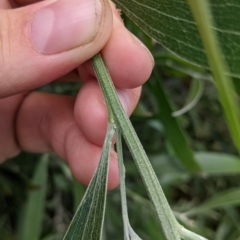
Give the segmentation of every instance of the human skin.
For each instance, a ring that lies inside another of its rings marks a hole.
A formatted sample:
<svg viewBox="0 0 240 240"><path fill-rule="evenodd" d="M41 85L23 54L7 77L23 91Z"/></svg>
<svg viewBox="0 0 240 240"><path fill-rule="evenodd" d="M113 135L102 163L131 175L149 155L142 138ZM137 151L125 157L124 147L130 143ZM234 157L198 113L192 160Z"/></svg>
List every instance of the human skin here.
<svg viewBox="0 0 240 240"><path fill-rule="evenodd" d="M0 7L0 157L0 163L17 155L22 151L38 153L45 152L54 152L68 163L73 174L82 184L88 184L98 163L107 127L107 115L106 106L89 59L100 51L109 70L123 106L128 115L132 113L139 99L141 91L141 86L150 76L153 66L153 59L146 47L125 28L120 16L114 5L107 0L93 0L99 4L97 12L92 12L92 7L89 0L47 0L43 1L29 0L0 0ZM83 81L83 85L76 98L62 95L50 94L34 91L38 87L48 84L61 78L62 84L69 79L70 74L72 79ZM113 189L119 184L117 158L116 154L112 148L109 170L109 176L108 189ZM82 15L76 12L79 3L81 7ZM85 9L91 13L83 17ZM47 25L53 17L52 25ZM61 15L67 20L62 22ZM80 18L79 22L75 22L75 18ZM75 35L79 31L81 35ZM49 32L49 38L45 37ZM50 27L47 31L45 26ZM97 20L92 18L98 16ZM84 25L88 24L88 29Z"/></svg>

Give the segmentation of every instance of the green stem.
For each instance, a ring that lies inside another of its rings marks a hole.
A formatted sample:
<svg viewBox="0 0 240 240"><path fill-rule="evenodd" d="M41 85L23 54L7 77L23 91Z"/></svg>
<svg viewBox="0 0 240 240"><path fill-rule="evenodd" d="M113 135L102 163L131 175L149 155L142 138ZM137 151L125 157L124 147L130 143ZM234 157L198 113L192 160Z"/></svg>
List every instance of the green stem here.
<svg viewBox="0 0 240 240"><path fill-rule="evenodd" d="M116 140L117 149L118 161L120 180L120 193L121 197L122 213L124 228L124 238L125 240L129 240L129 235L128 226L129 222L127 206L126 190L125 183L125 171L124 167L123 158L122 145L121 132L119 128L118 127L116 132L117 134L117 142Z"/></svg>
<svg viewBox="0 0 240 240"><path fill-rule="evenodd" d="M200 34L205 48L209 63L211 67L213 74L216 86L219 94L219 98L223 108L230 132L236 147L240 154L240 117L237 96L235 92L233 83L229 76L226 75L227 69L227 65L224 60L223 55L219 46L217 37L216 33L213 29L214 24L211 17L212 15L210 9L209 0L188 0L189 6L190 6L194 16L199 29Z"/></svg>
<svg viewBox="0 0 240 240"><path fill-rule="evenodd" d="M181 238L185 240L207 240L207 239L192 232L188 230L183 227L181 227L180 234L181 234Z"/></svg>
<svg viewBox="0 0 240 240"><path fill-rule="evenodd" d="M124 137L138 169L145 185L149 196L152 202L156 212L158 218L161 223L163 230L167 240L180 240L179 225L173 214L160 185L157 177L140 142L135 132L129 119L123 109L117 95L116 91L114 87L110 76L99 53L91 59L100 85L107 103L110 107L112 111L117 125L120 129Z"/></svg>

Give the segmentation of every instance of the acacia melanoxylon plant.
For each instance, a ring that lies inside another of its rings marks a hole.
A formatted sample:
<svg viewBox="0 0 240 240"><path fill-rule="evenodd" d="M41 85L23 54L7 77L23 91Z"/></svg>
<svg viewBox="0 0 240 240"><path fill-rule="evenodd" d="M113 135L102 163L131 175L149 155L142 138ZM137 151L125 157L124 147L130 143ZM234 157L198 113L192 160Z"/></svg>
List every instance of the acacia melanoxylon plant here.
<svg viewBox="0 0 240 240"><path fill-rule="evenodd" d="M219 0L115 0L117 6L139 26L144 31L163 45L183 58L207 69L211 69L214 80L224 112L226 121L234 143L240 153L240 125L239 110L236 96L230 76L240 76L239 62L232 63L232 59L240 50L236 46L233 52L228 51L230 47L234 45L238 39L234 34L238 26L235 18L239 18L237 13L226 22L224 13L233 12L232 6L240 6L239 0L231 0L227 3ZM125 175L122 152L122 135L126 142L142 178L160 225L167 240L177 240L184 239L189 240L206 239L182 227L176 219L168 203L157 178L145 152L128 118L123 110L113 85L109 73L99 53L92 60L93 65L108 108L108 128L99 165L65 235L64 240L82 240L101 239L107 194L108 162L113 135L117 132L117 150L119 163L120 181L120 189L122 205L122 213L124 229L124 240L140 239L131 226L128 218L125 183ZM189 151L187 160L181 162L192 172L201 172L201 168ZM232 32L228 30L230 25Z"/></svg>

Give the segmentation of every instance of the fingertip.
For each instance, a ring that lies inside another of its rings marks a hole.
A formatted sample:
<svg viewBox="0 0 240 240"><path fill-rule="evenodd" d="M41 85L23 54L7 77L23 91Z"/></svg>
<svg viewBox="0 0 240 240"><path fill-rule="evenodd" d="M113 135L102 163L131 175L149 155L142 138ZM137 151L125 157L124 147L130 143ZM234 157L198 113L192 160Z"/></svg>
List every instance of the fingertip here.
<svg viewBox="0 0 240 240"><path fill-rule="evenodd" d="M103 57L106 64L107 65L114 83L117 88L135 88L141 86L150 76L154 65L154 61L152 56L150 52L142 42L137 38L129 31L125 27L121 21L116 17L114 17L113 30L110 38L108 42L103 49L102 52Z"/></svg>
<svg viewBox="0 0 240 240"><path fill-rule="evenodd" d="M83 137L80 132L77 128L73 128L69 133L66 142L66 149L68 149L67 154L68 163L73 174L76 179L84 185L88 185L92 178L95 172L99 162L102 150L102 148L91 143ZM108 190L111 190L118 186L119 182L118 164L117 161L116 152L112 149L110 153L108 176ZM83 145L84 149L81 148Z"/></svg>
<svg viewBox="0 0 240 240"><path fill-rule="evenodd" d="M103 96L96 80L91 80L84 84L79 93L77 97L74 109L74 115L77 123L82 132L89 141L99 146L102 146L105 136L107 129L107 111L105 102Z"/></svg>
<svg viewBox="0 0 240 240"><path fill-rule="evenodd" d="M129 31L125 27L120 19L114 15L113 28L110 38L108 42L104 47L101 52L102 56L110 74L116 88L132 89L140 86L149 79L154 65L154 60L151 53L141 41L137 38ZM79 73L83 80L87 81L90 77L88 76L95 77L95 74L92 65L91 61L87 61L78 69Z"/></svg>
<svg viewBox="0 0 240 240"><path fill-rule="evenodd" d="M81 170L77 168L77 164L75 167L74 164L71 168L72 173L75 178L84 185L87 186L88 186L91 180L98 165L98 164L97 160L91 167L84 169ZM108 174L108 183L107 188L109 191L115 189L119 184L119 174L117 162L115 159L110 158Z"/></svg>

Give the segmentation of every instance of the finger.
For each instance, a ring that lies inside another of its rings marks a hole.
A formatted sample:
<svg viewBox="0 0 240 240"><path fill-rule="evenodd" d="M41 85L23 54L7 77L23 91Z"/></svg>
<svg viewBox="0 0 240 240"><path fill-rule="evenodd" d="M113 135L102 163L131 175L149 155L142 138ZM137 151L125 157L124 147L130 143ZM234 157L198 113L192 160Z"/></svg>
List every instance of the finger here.
<svg viewBox="0 0 240 240"><path fill-rule="evenodd" d="M15 3L21 6L27 5L42 1L43 0L14 0Z"/></svg>
<svg viewBox="0 0 240 240"><path fill-rule="evenodd" d="M79 82L81 81L78 73L76 70L74 70L69 73L61 77L56 80L58 82Z"/></svg>
<svg viewBox="0 0 240 240"><path fill-rule="evenodd" d="M108 0L63 0L55 1L51 0L41 2L21 8L12 10L0 10L0 64L1 68L0 83L0 97L5 97L44 85L60 77L69 72L98 52L106 43L112 30L112 12Z"/></svg>
<svg viewBox="0 0 240 240"><path fill-rule="evenodd" d="M14 132L15 127L14 125L17 112L20 106L22 101L24 98L24 94L20 94L8 98L2 99L0 99L0 117L0 130L0 163L1 163L5 160L6 160L15 156L20 152L20 148L17 141L15 134L15 130Z"/></svg>
<svg viewBox="0 0 240 240"><path fill-rule="evenodd" d="M113 26L113 30L107 44L104 47L101 52L109 71L114 83L117 88L122 88L126 89L131 88L135 88L141 85L149 78L153 68L154 62L153 58L151 54L147 48L130 32L125 28L117 10L113 6L114 17ZM82 79L86 81L91 77L88 76L95 76L92 66L91 62L89 61L79 67L79 72Z"/></svg>
<svg viewBox="0 0 240 240"><path fill-rule="evenodd" d="M73 115L74 101L73 97L60 96L41 93L31 93L24 101L19 111L16 127L18 141L22 149L31 152L44 152L53 150L61 157L67 161L75 177L81 182L86 185L88 184L95 170L100 158L102 148L88 141L82 133L76 123ZM111 151L111 154L109 170L109 179L108 188L111 189L117 186L119 181L118 172L118 168L115 151Z"/></svg>
<svg viewBox="0 0 240 240"><path fill-rule="evenodd" d="M82 132L92 143L102 147L106 133L107 127L107 114L106 105L104 101L103 96L97 82L93 80L92 81L88 81L84 84L79 93L75 104L74 113L76 121ZM118 90L118 94L123 107L129 116L132 113L139 99L141 92L141 87L129 90Z"/></svg>
<svg viewBox="0 0 240 240"><path fill-rule="evenodd" d="M13 6L12 5L9 1L5 0L1 0L0 3L0 9L9 9Z"/></svg>

